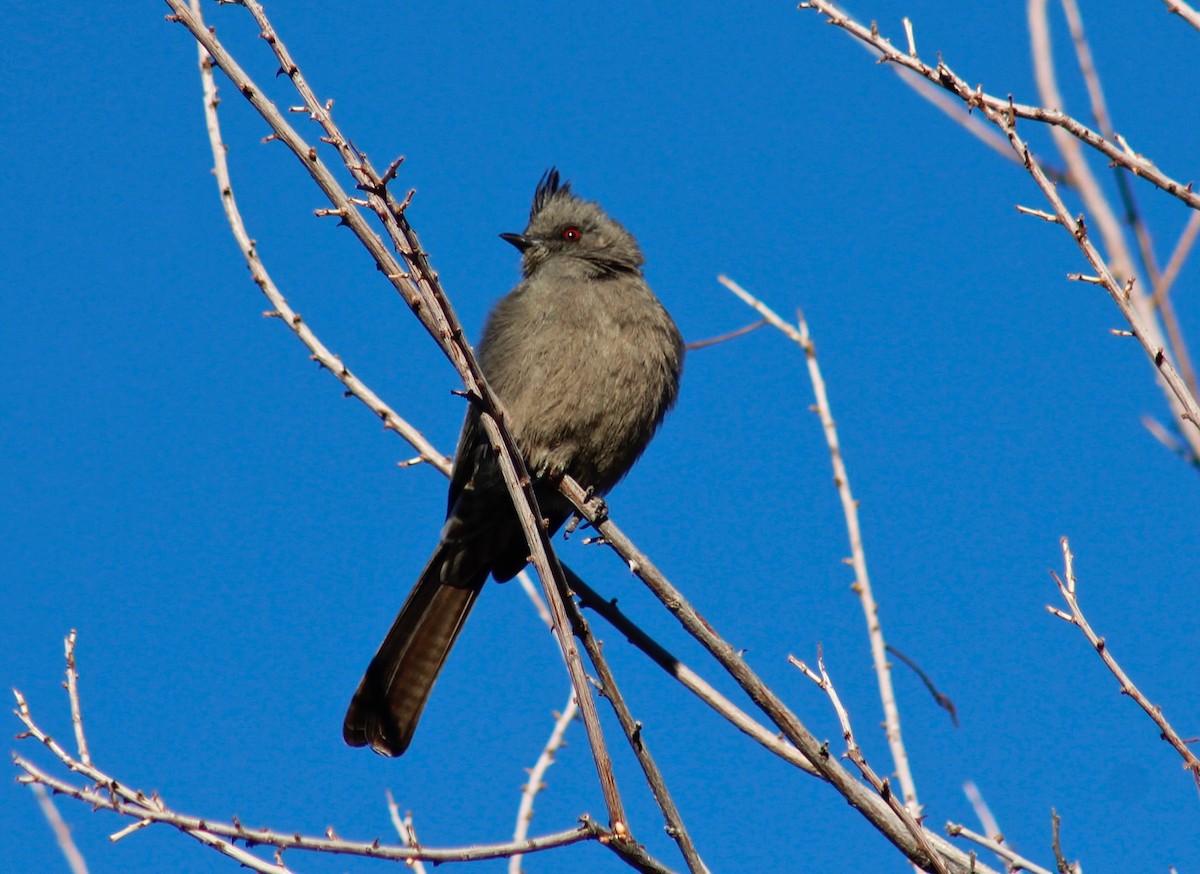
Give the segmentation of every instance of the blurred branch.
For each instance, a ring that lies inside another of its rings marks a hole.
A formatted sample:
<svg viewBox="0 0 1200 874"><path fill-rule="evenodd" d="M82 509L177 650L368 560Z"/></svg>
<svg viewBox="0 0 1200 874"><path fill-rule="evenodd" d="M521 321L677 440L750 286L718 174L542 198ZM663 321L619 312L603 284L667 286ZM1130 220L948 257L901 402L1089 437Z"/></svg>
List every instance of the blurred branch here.
<svg viewBox="0 0 1200 874"><path fill-rule="evenodd" d="M979 789L972 781L967 781L962 788L983 828L985 834L981 835L960 824L949 822L945 823L947 834L964 838L993 851L1008 871L1028 870L1033 874L1051 874L1047 870L1029 861L1006 844L1004 836L995 817Z"/></svg>
<svg viewBox="0 0 1200 874"><path fill-rule="evenodd" d="M1098 70L1094 61L1076 0L1060 0L1071 36L1080 73L1086 88L1093 117L1103 136L1111 141L1120 141L1112 124ZM1134 232L1142 265L1151 286L1158 285L1159 269L1148 227L1143 218L1126 170L1119 166L1112 166L1113 174L1124 208L1125 222ZM1040 5L1038 29L1043 32L1045 43L1045 58L1034 57L1040 84L1043 62L1052 83L1054 75L1052 59L1050 55L1049 25L1044 0L1033 0L1030 5L1032 14L1033 1ZM1060 98L1053 105L1064 108ZM1094 193L1102 196L1097 185Z"/></svg>
<svg viewBox="0 0 1200 874"><path fill-rule="evenodd" d="M1067 174L1098 229L1114 273L1123 282L1137 275L1119 221L1085 157L1080 141L1061 127L1050 126L1050 136L1067 166ZM1033 59L1033 71L1038 83L1038 95L1042 100L1043 106L1060 110L1066 106L1058 89L1050 43L1050 21L1046 13L1047 0L1027 0L1026 7L1030 29L1030 53Z"/></svg>
<svg viewBox="0 0 1200 874"><path fill-rule="evenodd" d="M765 304L728 277L722 275L717 278L724 286L800 346L804 353L815 398L815 410L819 417L831 459L834 481L841 503L851 550L850 562L856 578L851 588L858 594L866 621L879 692L885 716L885 732L906 806L911 816L920 816L920 806L901 731L899 712L886 651L886 646L869 577L857 510L858 504L853 495L826 389L806 322L800 314L797 328L786 322Z"/></svg>
<svg viewBox="0 0 1200 874"><path fill-rule="evenodd" d="M1050 572L1068 608L1066 611L1047 605L1047 611L1080 629L1106 666L1119 682L1121 693L1130 697L1155 723L1160 730L1160 736L1174 748L1182 758L1186 769L1200 789L1200 761L1165 718L1160 707L1155 705L1141 692L1124 671L1111 653L1104 639L1095 633L1086 619L1078 603L1076 591L1077 585L1068 539L1064 536L1061 541L1064 560L1064 579L1054 572Z"/></svg>
<svg viewBox="0 0 1200 874"><path fill-rule="evenodd" d="M1178 322L1168 296L1158 293L1161 279L1149 232L1142 218L1124 168L1118 165L1113 167L1129 225L1133 229L1149 282L1144 282L1137 272L1118 218L1089 165L1077 140L1061 128L1051 127L1052 137L1067 166L1069 177L1098 228L1114 274L1129 290L1130 301L1154 335L1152 343L1159 346L1165 345L1155 320L1156 305L1169 339L1169 355L1179 362L1181 374L1192 395L1197 395L1195 376ZM1028 0L1027 9L1036 79L1043 104L1061 109L1065 106L1056 82L1046 0ZM1104 136L1112 141L1123 142L1112 127L1099 79L1083 29L1082 18L1074 0L1061 0L1075 46L1081 72L1090 97L1092 111Z"/></svg>
<svg viewBox="0 0 1200 874"><path fill-rule="evenodd" d="M749 333L767 324L765 320L760 320L735 330L714 337L688 343L686 347L688 351L704 348L731 340Z"/></svg>
<svg viewBox="0 0 1200 874"><path fill-rule="evenodd" d="M887 643L886 652L890 655L896 657L903 664L916 674L937 705L948 713L955 728L959 727L956 706L951 698L940 691L934 681L928 674L917 662L893 645Z"/></svg>
<svg viewBox="0 0 1200 874"><path fill-rule="evenodd" d="M1153 303L1159 312L1176 358L1179 363L1183 376L1193 395L1200 396L1200 385L1175 313L1169 292L1193 247L1200 228L1200 211L1192 211L1165 268L1154 284ZM1200 453L1193 453L1193 459L1200 460Z"/></svg>
<svg viewBox="0 0 1200 874"><path fill-rule="evenodd" d="M967 781L963 787L964 792L986 834L997 841L1003 841L1003 836L997 820L976 784L972 781Z"/></svg>
<svg viewBox="0 0 1200 874"><path fill-rule="evenodd" d="M40 783L32 783L30 787L44 816L54 833L57 842L66 860L72 874L87 874L88 869L84 858L73 841L70 828L62 818L52 799Z"/></svg>
<svg viewBox="0 0 1200 874"><path fill-rule="evenodd" d="M536 585L529 576L527 569L522 569L517 576L518 583L529 599L536 613L549 630L553 631L553 619L545 602L538 590Z"/></svg>

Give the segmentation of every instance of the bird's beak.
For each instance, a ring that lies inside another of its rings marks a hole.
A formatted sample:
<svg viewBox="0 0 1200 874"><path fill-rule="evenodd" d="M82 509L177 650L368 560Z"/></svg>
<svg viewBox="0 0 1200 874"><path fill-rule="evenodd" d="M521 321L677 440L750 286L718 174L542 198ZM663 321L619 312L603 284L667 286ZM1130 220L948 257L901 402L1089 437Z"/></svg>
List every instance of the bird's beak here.
<svg viewBox="0 0 1200 874"><path fill-rule="evenodd" d="M534 245L534 240L526 235L510 233L500 233L500 238L511 244L523 253Z"/></svg>

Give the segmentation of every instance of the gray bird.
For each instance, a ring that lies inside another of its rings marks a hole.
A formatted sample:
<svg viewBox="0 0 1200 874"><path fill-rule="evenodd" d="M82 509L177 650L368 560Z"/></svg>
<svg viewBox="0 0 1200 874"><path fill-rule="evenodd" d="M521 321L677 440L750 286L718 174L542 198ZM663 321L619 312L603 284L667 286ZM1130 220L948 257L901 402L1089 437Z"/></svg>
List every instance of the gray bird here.
<svg viewBox="0 0 1200 874"><path fill-rule="evenodd" d="M650 441L677 396L685 346L676 325L646 283L640 270L644 258L634 237L593 202L578 198L551 168L537 186L525 233L499 235L522 252L523 280L492 309L477 354L483 373L509 413L508 422L532 476L539 506L552 534L571 516L572 506L557 490L555 480L566 473L599 495L607 493L627 472ZM488 575L507 582L527 564L529 550L477 409L469 408L457 448L449 490L447 518L440 541L359 684L344 720L343 736L349 746L369 746L380 755L400 756L408 747L432 687Z"/></svg>

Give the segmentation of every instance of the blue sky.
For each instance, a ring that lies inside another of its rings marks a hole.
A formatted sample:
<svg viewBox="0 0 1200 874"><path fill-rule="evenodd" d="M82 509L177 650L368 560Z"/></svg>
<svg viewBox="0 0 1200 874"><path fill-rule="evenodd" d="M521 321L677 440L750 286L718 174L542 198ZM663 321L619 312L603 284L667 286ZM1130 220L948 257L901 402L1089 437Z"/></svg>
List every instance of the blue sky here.
<svg viewBox="0 0 1200 874"><path fill-rule="evenodd" d="M518 277L517 254L495 234L522 229L536 178L554 164L640 238L649 280L690 341L720 334L754 319L714 278L725 272L786 315L803 306L817 341L862 519L872 577L888 640L920 662L959 709L957 730L906 670L895 672L905 735L928 821L977 824L960 786L976 782L1014 846L1049 868L1050 808L1062 814L1064 849L1090 872L1196 870L1198 793L1148 719L1123 697L1079 633L1047 614L1062 534L1073 543L1085 611L1125 667L1186 737L1199 734L1196 514L1200 480L1139 423L1169 416L1140 349L1111 335L1121 316L1101 290L1064 279L1086 265L1063 230L1018 214L1013 205L1045 206L1026 173L976 142L815 14L788 5L405 4L277 3L267 11L319 94L378 167L406 154L399 185L418 189L409 215L470 332ZM213 186L192 42L153 2L49 16L4 8L7 134L2 141L5 389L0 395L2 683L20 688L52 735L71 733L61 682L61 636L77 627L86 721L98 765L190 814L368 839L389 834L385 789L411 810L427 845L503 840L511 833L519 791L569 687L557 653L517 586L489 586L446 669L408 755L391 761L343 746L339 726L351 691L438 536L446 483L432 468L396 468L411 452L314 365L258 295L232 242ZM890 772L861 611L850 585L844 527L801 356L778 332L764 330L690 355L679 404L645 458L610 498L612 515L816 732L841 749L829 702L785 662L789 652L811 660L819 642L875 769ZM454 373L344 229L312 215L320 194L232 89L224 88L222 114L237 194L260 253L295 308L352 369L447 452L464 413ZM782 765L703 708L598 621L610 658L704 857L714 871L903 871L904 861L827 787ZM1169 173L1186 181L1194 172L1198 33L1153 3L1120 13L1083 9L1117 129ZM1036 103L1022 5L871 1L850 9L903 44L902 15L913 18L919 50L988 90ZM233 871L233 864L168 828L148 828L112 846L117 818L59 802L92 871ZM574 540L560 549L568 562L732 697L737 692L607 551ZM567 828L581 812L603 813L581 725L574 726L537 806L535 833ZM5 780L3 855L15 871L65 870L29 791ZM210 6L208 20L280 106L295 102L243 9ZM671 865L678 861L610 714L604 713L635 834ZM1137 192L1163 261L1188 215L1180 203L1144 185ZM603 850L587 845L526 861L526 871L626 870ZM1059 18L1054 19L1067 110L1088 117ZM1185 332L1200 326L1194 266L1185 268L1174 294ZM378 862L289 856L300 872L364 870ZM1045 130L1022 126L1040 154L1051 153Z"/></svg>

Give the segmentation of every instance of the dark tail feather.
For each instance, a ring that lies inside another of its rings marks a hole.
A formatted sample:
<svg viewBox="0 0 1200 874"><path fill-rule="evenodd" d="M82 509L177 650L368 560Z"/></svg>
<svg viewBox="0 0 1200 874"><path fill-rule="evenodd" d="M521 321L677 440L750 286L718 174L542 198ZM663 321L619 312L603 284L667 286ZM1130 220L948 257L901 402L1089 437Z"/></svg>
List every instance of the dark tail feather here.
<svg viewBox="0 0 1200 874"><path fill-rule="evenodd" d="M444 542L437 549L407 599L369 666L353 697L344 721L343 736L346 743L356 747L368 745L377 753L388 756L400 756L407 749L433 686L486 578L487 570L465 585L452 585L442 581L444 565L455 560Z"/></svg>

